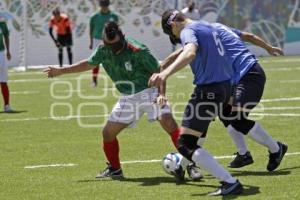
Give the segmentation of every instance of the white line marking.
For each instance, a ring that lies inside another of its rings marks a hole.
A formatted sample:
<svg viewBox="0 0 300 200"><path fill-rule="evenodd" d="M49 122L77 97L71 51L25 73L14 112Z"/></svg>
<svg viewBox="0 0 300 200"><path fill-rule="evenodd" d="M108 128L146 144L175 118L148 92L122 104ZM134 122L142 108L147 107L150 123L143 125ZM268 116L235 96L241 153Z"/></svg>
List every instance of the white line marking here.
<svg viewBox="0 0 300 200"><path fill-rule="evenodd" d="M176 78L181 79L186 79L188 77L184 75L177 75Z"/></svg>
<svg viewBox="0 0 300 200"><path fill-rule="evenodd" d="M282 68L279 67L277 68L265 68L265 71L291 71L300 70L300 67L289 67L291 68L281 67Z"/></svg>
<svg viewBox="0 0 300 200"><path fill-rule="evenodd" d="M163 159L157 160L159 159L155 159L151 160L140 160L128 161L124 161L120 163L123 164L128 164L143 163L150 163L161 162L162 160ZM235 155L226 155L222 156L214 156L215 159L230 159L235 157ZM285 156L287 156L300 155L300 152L295 152L291 153L286 153Z"/></svg>
<svg viewBox="0 0 300 200"><path fill-rule="evenodd" d="M281 98L267 99L262 99L261 102L274 102L289 101L296 101L300 100L300 97L293 97L289 98Z"/></svg>
<svg viewBox="0 0 300 200"><path fill-rule="evenodd" d="M300 117L300 113L277 113L279 114L271 113L252 113L249 115L258 116L271 116L276 117L280 116L293 117Z"/></svg>
<svg viewBox="0 0 300 200"><path fill-rule="evenodd" d="M253 111L259 111L274 110L295 110L300 109L300 107L263 107L259 108L255 108Z"/></svg>
<svg viewBox="0 0 300 200"><path fill-rule="evenodd" d="M78 164L69 163L67 164L56 164L42 165L30 166L26 166L23 168L28 169L32 169L41 168L56 167L72 167L78 165Z"/></svg>
<svg viewBox="0 0 300 200"><path fill-rule="evenodd" d="M9 122L26 121L32 121L45 120L54 119L52 120L57 120L61 119L64 120L68 119L68 120L80 118L91 118L102 117L106 117L109 115L107 114L104 114L100 115L84 115L78 116L80 115L66 116L61 116L49 117L33 118L26 118L14 119L10 119L0 120L2 122Z"/></svg>
<svg viewBox="0 0 300 200"><path fill-rule="evenodd" d="M259 63L279 63L277 62L283 63L298 62L300 62L300 59L275 59L273 60L260 60Z"/></svg>
<svg viewBox="0 0 300 200"><path fill-rule="evenodd" d="M67 164L56 164L42 165L26 166L23 168L28 169L44 168L53 167L69 167L78 166L78 164L69 163ZM125 161L121 162L121 164L128 164L145 163L155 163L160 162L163 160L161 159L154 159L152 160L143 160ZM230 159L236 157L233 155L229 155L231 156L226 155L224 156L214 156L215 159ZM295 152L291 153L286 153L285 156L291 156L300 155L300 152Z"/></svg>
<svg viewBox="0 0 300 200"><path fill-rule="evenodd" d="M11 94L26 94L24 95L29 94L38 94L41 92L39 91L12 91Z"/></svg>

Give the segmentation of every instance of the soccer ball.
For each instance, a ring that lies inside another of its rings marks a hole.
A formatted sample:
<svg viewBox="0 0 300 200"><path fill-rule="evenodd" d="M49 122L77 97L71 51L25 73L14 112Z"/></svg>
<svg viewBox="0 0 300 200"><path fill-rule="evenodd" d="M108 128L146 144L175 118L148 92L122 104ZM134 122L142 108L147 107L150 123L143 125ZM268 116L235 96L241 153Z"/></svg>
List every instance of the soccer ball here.
<svg viewBox="0 0 300 200"><path fill-rule="evenodd" d="M183 157L181 154L177 153L171 153L167 154L163 159L162 162L163 168L165 172L171 175L174 174L175 170L178 169L178 168Z"/></svg>

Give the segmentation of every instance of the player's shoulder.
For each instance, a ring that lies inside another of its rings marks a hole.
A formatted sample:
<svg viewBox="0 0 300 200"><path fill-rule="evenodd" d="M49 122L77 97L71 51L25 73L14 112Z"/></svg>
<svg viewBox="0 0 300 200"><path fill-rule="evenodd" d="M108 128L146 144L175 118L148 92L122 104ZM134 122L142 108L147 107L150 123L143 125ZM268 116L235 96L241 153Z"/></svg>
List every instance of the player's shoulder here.
<svg viewBox="0 0 300 200"><path fill-rule="evenodd" d="M115 11L110 11L110 15L114 17L118 17L117 13L113 12Z"/></svg>
<svg viewBox="0 0 300 200"><path fill-rule="evenodd" d="M69 18L67 14L62 13L61 16L63 19L64 20L69 20Z"/></svg>
<svg viewBox="0 0 300 200"><path fill-rule="evenodd" d="M90 18L94 18L102 14L98 11L93 13L90 15Z"/></svg>
<svg viewBox="0 0 300 200"><path fill-rule="evenodd" d="M133 52L136 53L146 50L148 50L147 46L135 39L131 37L126 38L127 40L127 48Z"/></svg>

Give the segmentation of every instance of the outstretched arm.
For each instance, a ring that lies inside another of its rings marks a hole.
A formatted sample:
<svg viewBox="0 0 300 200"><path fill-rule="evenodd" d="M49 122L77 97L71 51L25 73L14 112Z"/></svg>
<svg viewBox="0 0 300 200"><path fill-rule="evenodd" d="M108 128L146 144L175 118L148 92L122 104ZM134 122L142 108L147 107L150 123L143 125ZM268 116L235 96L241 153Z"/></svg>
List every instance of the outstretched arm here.
<svg viewBox="0 0 300 200"><path fill-rule="evenodd" d="M51 78L65 74L72 73L77 73L87 71L92 69L97 66L89 65L87 60L83 60L79 62L69 66L70 67L57 68L49 66L49 67L43 70L44 73L50 78Z"/></svg>
<svg viewBox="0 0 300 200"><path fill-rule="evenodd" d="M256 35L248 32L241 32L241 34L240 36L243 41L249 42L264 49L271 55L276 56L280 55L284 55L283 50L281 48L275 47L272 46L263 40L263 39Z"/></svg>
<svg viewBox="0 0 300 200"><path fill-rule="evenodd" d="M172 53L160 63L160 68L162 72L165 69L174 62L183 50L183 48L180 48L178 49Z"/></svg>
<svg viewBox="0 0 300 200"><path fill-rule="evenodd" d="M189 43L185 45L182 52L172 64L166 69L158 74L153 74L149 80L148 84L150 85L148 86L154 86L158 87L166 81L168 77L185 67L187 65L195 58L197 49L198 48L197 45L196 45L192 43Z"/></svg>

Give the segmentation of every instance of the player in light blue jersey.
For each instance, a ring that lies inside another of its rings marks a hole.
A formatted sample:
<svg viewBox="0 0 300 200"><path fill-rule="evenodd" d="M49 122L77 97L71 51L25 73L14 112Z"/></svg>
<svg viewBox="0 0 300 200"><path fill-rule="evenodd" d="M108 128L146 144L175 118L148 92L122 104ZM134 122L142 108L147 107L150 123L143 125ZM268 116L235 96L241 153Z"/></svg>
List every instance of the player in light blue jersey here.
<svg viewBox="0 0 300 200"><path fill-rule="evenodd" d="M230 163L229 167L238 168L254 163L251 155L247 148L243 135L247 135L256 142L268 148L269 154L269 160L267 166L267 171L274 171L279 165L287 150L288 146L278 141L275 141L262 127L259 123L249 119L248 116L250 112L260 101L263 94L266 77L264 72L258 61L245 45L243 41L249 42L258 46L266 50L271 55L283 55L283 51L279 48L271 46L259 37L253 34L246 32L242 32L236 29L232 29L224 25L217 23L211 25L216 28L220 42L224 49L226 60L233 68L234 72L233 81L234 85L233 100L231 104L224 108L223 112L220 118L227 129L234 142L238 148L235 159Z"/></svg>
<svg viewBox="0 0 300 200"><path fill-rule="evenodd" d="M242 184L220 165L217 162L207 151L202 148L202 142L207 132L210 122L217 116L224 106L228 104L231 92L231 80L233 76L233 70L230 64L228 64L224 49L220 42L215 28L207 23L195 22L189 19L183 14L176 10L167 10L162 17L162 24L164 32L169 35L173 42L181 41L183 48L178 56L170 55L163 63L161 67L166 69L157 74L153 74L149 82L149 86L159 86L165 82L169 76L175 73L189 64L194 75L194 80L193 82L196 86L185 110L182 124L183 130L179 139L179 144L178 151L186 158L206 170L221 181L221 187L210 195L217 195L240 194L243 190ZM178 170L183 170L181 165ZM176 55L177 51L173 54Z"/></svg>

